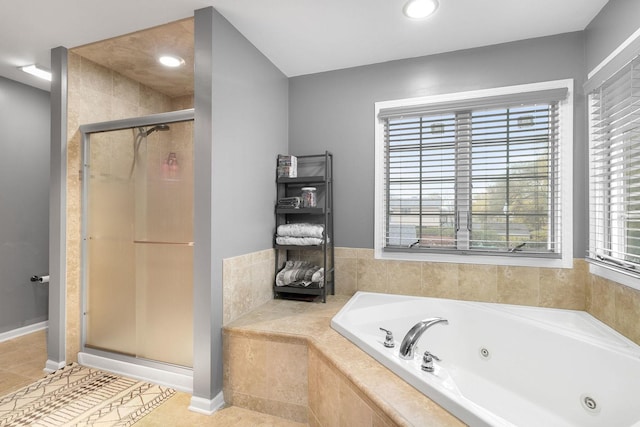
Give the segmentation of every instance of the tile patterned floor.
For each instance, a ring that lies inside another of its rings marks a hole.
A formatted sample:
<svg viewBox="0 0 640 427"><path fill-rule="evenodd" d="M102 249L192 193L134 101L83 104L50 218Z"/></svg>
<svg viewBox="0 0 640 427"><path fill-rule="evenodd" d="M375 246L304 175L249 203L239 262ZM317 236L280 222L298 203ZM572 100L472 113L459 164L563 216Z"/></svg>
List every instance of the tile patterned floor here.
<svg viewBox="0 0 640 427"><path fill-rule="evenodd" d="M136 423L136 426L158 427L167 426L185 427L190 426L241 427L302 427L302 424L264 414L251 411L236 407L228 407L210 416L198 414L188 410L190 395L185 393L178 392L173 397ZM43 369L46 362L46 331L40 331L0 343L0 397L36 381L44 376Z"/></svg>

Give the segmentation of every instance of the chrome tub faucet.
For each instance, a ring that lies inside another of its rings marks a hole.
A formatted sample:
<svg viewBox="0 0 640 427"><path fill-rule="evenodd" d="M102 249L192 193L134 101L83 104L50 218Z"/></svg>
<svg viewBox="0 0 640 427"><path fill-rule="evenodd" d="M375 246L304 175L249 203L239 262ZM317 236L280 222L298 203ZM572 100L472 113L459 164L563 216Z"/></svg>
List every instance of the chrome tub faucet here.
<svg viewBox="0 0 640 427"><path fill-rule="evenodd" d="M400 358L405 359L413 359L414 353L414 349L419 339L424 332L432 326L441 323L448 325L448 320L439 317L435 318L430 318L422 320L413 326L406 334L400 346L399 353Z"/></svg>

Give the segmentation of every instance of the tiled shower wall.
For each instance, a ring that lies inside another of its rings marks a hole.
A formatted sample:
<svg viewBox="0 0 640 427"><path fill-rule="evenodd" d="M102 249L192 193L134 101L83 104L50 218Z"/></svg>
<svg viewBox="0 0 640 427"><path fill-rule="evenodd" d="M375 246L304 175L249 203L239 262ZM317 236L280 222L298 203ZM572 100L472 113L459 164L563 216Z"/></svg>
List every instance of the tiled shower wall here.
<svg viewBox="0 0 640 427"><path fill-rule="evenodd" d="M112 120L136 117L193 107L193 96L171 98L84 58L70 51L68 57L67 183L66 268L66 362L76 361L80 346L81 316L80 275L81 221L81 135L79 129L80 125Z"/></svg>
<svg viewBox="0 0 640 427"><path fill-rule="evenodd" d="M342 248L335 250L336 278L336 294L351 295L357 291L365 291L524 305L541 307L585 310L640 345L640 291L603 279L589 273L587 261L576 259L572 269L499 266L376 260L372 249ZM271 288L274 276L273 253L271 249L225 260L223 280L224 286L224 323L226 324L272 298Z"/></svg>

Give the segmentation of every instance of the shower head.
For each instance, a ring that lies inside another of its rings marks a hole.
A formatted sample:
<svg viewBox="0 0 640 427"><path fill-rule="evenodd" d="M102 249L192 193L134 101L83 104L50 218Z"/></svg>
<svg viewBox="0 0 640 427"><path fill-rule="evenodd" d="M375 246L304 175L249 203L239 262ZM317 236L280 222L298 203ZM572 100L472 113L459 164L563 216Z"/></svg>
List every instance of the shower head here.
<svg viewBox="0 0 640 427"><path fill-rule="evenodd" d="M160 124L153 127L146 131L145 135L147 136L154 132L155 131L169 131L170 129L169 125L165 124Z"/></svg>

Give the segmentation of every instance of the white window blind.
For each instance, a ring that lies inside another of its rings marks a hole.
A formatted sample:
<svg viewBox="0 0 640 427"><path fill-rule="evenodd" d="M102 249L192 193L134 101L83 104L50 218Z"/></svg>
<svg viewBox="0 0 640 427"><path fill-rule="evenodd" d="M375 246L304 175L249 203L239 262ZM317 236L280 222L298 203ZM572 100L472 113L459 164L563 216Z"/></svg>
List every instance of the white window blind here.
<svg viewBox="0 0 640 427"><path fill-rule="evenodd" d="M557 257L560 252L561 230L559 123L558 101L567 96L565 88L506 97L453 103L381 110L379 116L384 122L385 151L384 155L385 229L383 247L385 251L426 251L520 255Z"/></svg>
<svg viewBox="0 0 640 427"><path fill-rule="evenodd" d="M590 120L590 224L589 257L593 260L611 268L636 275L640 273L640 57L637 57L589 94Z"/></svg>

